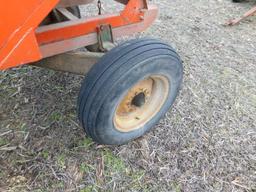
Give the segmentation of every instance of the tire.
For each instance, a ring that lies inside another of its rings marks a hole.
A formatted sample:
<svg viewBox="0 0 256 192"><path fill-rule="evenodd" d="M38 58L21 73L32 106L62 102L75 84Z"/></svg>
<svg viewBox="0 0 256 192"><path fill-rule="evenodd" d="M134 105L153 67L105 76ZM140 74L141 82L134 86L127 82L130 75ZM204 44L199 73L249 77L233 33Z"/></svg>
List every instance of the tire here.
<svg viewBox="0 0 256 192"><path fill-rule="evenodd" d="M166 44L154 39L141 39L137 40L132 40L114 48L103 56L97 64L95 64L83 82L79 95L78 102L78 113L79 119L88 136L89 136L95 141L101 144L116 145L124 144L143 135L156 125L173 104L180 88L183 75L183 68L182 63L178 55L173 48Z"/></svg>

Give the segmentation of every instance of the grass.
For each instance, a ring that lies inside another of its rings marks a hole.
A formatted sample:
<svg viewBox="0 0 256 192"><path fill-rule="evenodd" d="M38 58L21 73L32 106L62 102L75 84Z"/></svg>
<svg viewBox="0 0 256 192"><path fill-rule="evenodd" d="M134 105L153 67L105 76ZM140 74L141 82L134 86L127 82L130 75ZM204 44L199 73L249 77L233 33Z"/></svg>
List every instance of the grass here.
<svg viewBox="0 0 256 192"><path fill-rule="evenodd" d="M84 188L79 191L81 192L91 192L95 191L95 187L90 185L88 186L87 186Z"/></svg>
<svg viewBox="0 0 256 192"><path fill-rule="evenodd" d="M88 149L94 144L94 143L91 138L86 137L81 140L79 142L78 146L81 147Z"/></svg>
<svg viewBox="0 0 256 192"><path fill-rule="evenodd" d="M106 149L102 151L102 158L104 159L106 170L106 172L105 172L107 176L112 176L112 175L117 173L121 174L125 172L126 169L125 164L122 159L121 159L113 154L109 149Z"/></svg>
<svg viewBox="0 0 256 192"><path fill-rule="evenodd" d="M9 143L8 142L5 138L0 138L0 147L5 145Z"/></svg>
<svg viewBox="0 0 256 192"><path fill-rule="evenodd" d="M161 10L158 20L145 35L161 38L176 47L180 54L184 64L184 82L180 93L172 109L150 133L124 146L102 146L95 143L85 135L77 120L76 111L77 95L79 91L83 77L28 66L10 70L0 73L0 191L73 191L79 191L83 192L92 191L129 191L192 192L219 191L256 192L255 174L256 170L256 155L255 151L256 141L256 96L255 57L256 34L255 25L253 20L231 28L221 26L224 20L237 15L249 8L250 4L232 4L228 1L217 2L213 0L207 1L161 1L154 1L159 5ZM105 5L107 10L111 10L112 6ZM1 146L14 147L10 150Z"/></svg>
<svg viewBox="0 0 256 192"><path fill-rule="evenodd" d="M172 189L176 192L182 192L181 186L178 184L180 183L174 182L171 184Z"/></svg>
<svg viewBox="0 0 256 192"><path fill-rule="evenodd" d="M95 168L91 165L85 163L81 163L80 168L80 172L83 172L81 173L86 174L95 170Z"/></svg>
<svg viewBox="0 0 256 192"><path fill-rule="evenodd" d="M57 156L57 164L61 169L65 169L66 168L66 164L65 160L66 158L64 154L61 154Z"/></svg>
<svg viewBox="0 0 256 192"><path fill-rule="evenodd" d="M50 158L49 157L49 151L45 150L43 152L42 150L42 154L41 152L43 158L46 159Z"/></svg>
<svg viewBox="0 0 256 192"><path fill-rule="evenodd" d="M62 120L62 114L60 112L54 111L54 113L53 111L49 117L51 121L56 121L57 122Z"/></svg>

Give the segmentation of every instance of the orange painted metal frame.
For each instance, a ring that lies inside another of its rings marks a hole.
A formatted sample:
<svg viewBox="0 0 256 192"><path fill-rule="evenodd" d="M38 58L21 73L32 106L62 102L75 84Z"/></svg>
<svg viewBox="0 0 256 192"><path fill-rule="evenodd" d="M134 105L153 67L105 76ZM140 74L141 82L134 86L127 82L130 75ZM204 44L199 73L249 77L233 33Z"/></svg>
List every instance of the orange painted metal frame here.
<svg viewBox="0 0 256 192"><path fill-rule="evenodd" d="M42 58L37 41L35 33L35 30L40 23L55 6L58 2L58 0L28 0L24 1L16 0L9 0L5 1L1 1L0 4L0 66L0 70L1 70L38 60Z"/></svg>
<svg viewBox="0 0 256 192"><path fill-rule="evenodd" d="M37 61L45 57L47 57L68 51L91 44L96 43L97 39L97 30L99 26L107 24L112 25L114 37L117 37L145 30L153 21L156 17L157 13L157 8L154 6L148 6L146 0L129 0L125 8L121 13L105 15L54 24L37 28L41 22L47 15L57 4L60 0L26 0L26 1L14 0L10 1L4 1L0 3L0 18L5 18L0 20L0 27L1 31L0 36L0 70L11 68L19 65Z"/></svg>

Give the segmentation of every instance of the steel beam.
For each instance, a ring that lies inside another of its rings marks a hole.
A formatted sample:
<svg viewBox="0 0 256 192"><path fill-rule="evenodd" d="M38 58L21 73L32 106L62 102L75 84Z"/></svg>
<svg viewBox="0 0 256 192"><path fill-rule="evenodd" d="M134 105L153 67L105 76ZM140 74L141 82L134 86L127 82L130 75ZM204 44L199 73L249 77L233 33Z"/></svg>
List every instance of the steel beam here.
<svg viewBox="0 0 256 192"><path fill-rule="evenodd" d="M92 3L94 0L62 0L58 3L57 8L63 8L75 6L80 5Z"/></svg>
<svg viewBox="0 0 256 192"><path fill-rule="evenodd" d="M70 52L58 55L43 59L37 62L32 64L33 65L39 67L41 67L55 70L64 72L68 72L73 73L79 75L83 75L87 74L93 65L96 64L99 59L104 55L103 53L87 52L81 51L77 51L75 52Z"/></svg>

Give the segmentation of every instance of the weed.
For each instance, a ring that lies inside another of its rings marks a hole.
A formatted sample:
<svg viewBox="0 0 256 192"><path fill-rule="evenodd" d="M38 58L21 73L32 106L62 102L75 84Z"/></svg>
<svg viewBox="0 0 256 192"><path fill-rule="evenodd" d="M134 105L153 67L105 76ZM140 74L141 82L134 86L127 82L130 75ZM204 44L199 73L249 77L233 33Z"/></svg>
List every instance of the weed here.
<svg viewBox="0 0 256 192"><path fill-rule="evenodd" d="M96 189L93 185L89 185L84 188L79 191L81 192L91 192L96 191Z"/></svg>
<svg viewBox="0 0 256 192"><path fill-rule="evenodd" d="M181 192L182 190L181 189L181 185L180 187L179 183L175 182L172 182L171 185L172 189L176 192Z"/></svg>
<svg viewBox="0 0 256 192"><path fill-rule="evenodd" d="M111 175L115 173L120 173L118 174L125 172L125 164L122 159L113 154L109 149L105 149L102 153L102 155L104 159L105 165L107 169L107 173L108 171L109 175Z"/></svg>
<svg viewBox="0 0 256 192"><path fill-rule="evenodd" d="M79 170L84 173L87 174L85 173L89 173L89 172L94 170L95 168L92 166L85 163L82 163L80 166Z"/></svg>
<svg viewBox="0 0 256 192"><path fill-rule="evenodd" d="M57 159L57 163L60 168L65 169L66 167L65 159L65 155L63 154L62 154L58 156Z"/></svg>
<svg viewBox="0 0 256 192"><path fill-rule="evenodd" d="M7 144L8 142L5 138L1 138L0 136L0 146L3 146Z"/></svg>
<svg viewBox="0 0 256 192"><path fill-rule="evenodd" d="M87 137L86 137L82 140L80 140L78 145L87 149L91 148L89 147L92 146L94 143L91 138Z"/></svg>
<svg viewBox="0 0 256 192"><path fill-rule="evenodd" d="M45 151L41 151L43 152L41 153L44 159L48 159L49 155L49 151L43 150Z"/></svg>
<svg viewBox="0 0 256 192"><path fill-rule="evenodd" d="M51 113L50 117L49 117L51 121L56 121L57 122L61 120L62 118L62 116L60 112L55 111Z"/></svg>

